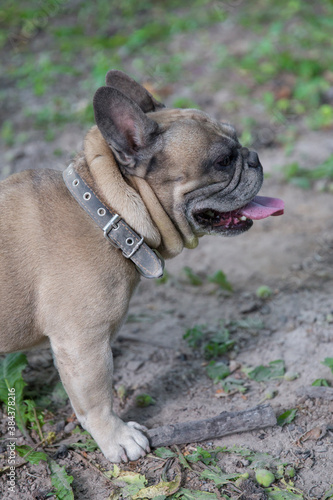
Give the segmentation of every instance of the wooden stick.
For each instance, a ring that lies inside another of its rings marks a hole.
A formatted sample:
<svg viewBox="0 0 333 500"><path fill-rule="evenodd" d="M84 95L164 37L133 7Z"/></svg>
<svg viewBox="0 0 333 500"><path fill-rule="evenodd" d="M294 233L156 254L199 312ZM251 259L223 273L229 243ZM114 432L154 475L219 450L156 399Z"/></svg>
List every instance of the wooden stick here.
<svg viewBox="0 0 333 500"><path fill-rule="evenodd" d="M147 431L148 439L149 437L151 447L169 446L175 444L181 444L197 442L218 438L229 434L243 432L267 427L276 425L276 417L272 408L268 403L264 405L260 405L248 410L236 412L223 412L219 415L215 417L203 420L185 422L154 428Z"/></svg>
<svg viewBox="0 0 333 500"><path fill-rule="evenodd" d="M333 400L333 388L322 386L310 386L306 387L302 387L297 390L297 395L302 396L307 396L313 398L320 398L328 400Z"/></svg>

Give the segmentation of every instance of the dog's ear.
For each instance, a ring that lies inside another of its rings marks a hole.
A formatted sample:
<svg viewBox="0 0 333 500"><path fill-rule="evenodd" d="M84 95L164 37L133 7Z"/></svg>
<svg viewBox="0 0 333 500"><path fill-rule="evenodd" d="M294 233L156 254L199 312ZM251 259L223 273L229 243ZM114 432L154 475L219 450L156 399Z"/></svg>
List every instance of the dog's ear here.
<svg viewBox="0 0 333 500"><path fill-rule="evenodd" d="M108 143L119 162L124 166L132 168L137 164L137 161L143 158L144 154L143 150L153 144L159 132L159 128L157 123L147 117L140 107L134 102L117 89L110 87L101 87L96 91L93 102L96 123L104 138Z"/></svg>
<svg viewBox="0 0 333 500"><path fill-rule="evenodd" d="M117 89L125 95L134 101L145 113L150 112L156 111L165 107L165 105L159 102L142 86L123 72L119 70L110 70L106 75L106 85Z"/></svg>

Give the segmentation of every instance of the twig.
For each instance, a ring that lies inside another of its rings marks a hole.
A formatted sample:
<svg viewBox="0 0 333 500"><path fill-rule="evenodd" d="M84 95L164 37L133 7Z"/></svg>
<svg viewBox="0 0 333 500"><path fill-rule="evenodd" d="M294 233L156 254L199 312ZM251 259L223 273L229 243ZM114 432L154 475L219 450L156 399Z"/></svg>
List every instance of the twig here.
<svg viewBox="0 0 333 500"><path fill-rule="evenodd" d="M276 425L276 417L272 408L269 404L264 404L248 410L236 412L223 412L219 415L209 419L185 422L154 428L146 431L152 447L166 446L203 441L221 437L230 434L254 430Z"/></svg>

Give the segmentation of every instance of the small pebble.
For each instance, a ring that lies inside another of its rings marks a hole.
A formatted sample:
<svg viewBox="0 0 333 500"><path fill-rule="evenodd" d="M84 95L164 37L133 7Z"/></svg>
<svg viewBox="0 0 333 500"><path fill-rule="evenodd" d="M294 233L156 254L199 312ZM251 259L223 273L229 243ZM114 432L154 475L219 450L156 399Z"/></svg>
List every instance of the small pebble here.
<svg viewBox="0 0 333 500"><path fill-rule="evenodd" d="M68 423L64 428L64 430L67 434L68 433L72 432L75 428L77 424L73 422Z"/></svg>

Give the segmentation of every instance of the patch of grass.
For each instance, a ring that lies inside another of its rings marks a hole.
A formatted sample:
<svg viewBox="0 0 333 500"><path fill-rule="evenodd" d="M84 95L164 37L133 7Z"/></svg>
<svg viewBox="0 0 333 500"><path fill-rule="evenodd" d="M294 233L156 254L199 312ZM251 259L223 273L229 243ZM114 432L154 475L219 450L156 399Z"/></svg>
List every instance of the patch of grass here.
<svg viewBox="0 0 333 500"><path fill-rule="evenodd" d="M203 281L201 277L192 270L192 268L185 266L183 269L183 271L187 279L190 283L191 285L196 286L201 286L203 283Z"/></svg>
<svg viewBox="0 0 333 500"><path fill-rule="evenodd" d="M222 270L218 270L214 275L210 276L208 276L208 281L218 285L220 289L221 289L228 292L233 292L233 288L229 281L228 281L226 276L224 272Z"/></svg>
<svg viewBox="0 0 333 500"><path fill-rule="evenodd" d="M208 327L205 325L197 325L187 330L183 337L188 343L190 347L197 349L201 348L203 354L206 359L216 359L234 347L235 341L230 340L230 332L222 323L216 328Z"/></svg>
<svg viewBox="0 0 333 500"><path fill-rule="evenodd" d="M291 183L299 187L304 189L308 189L312 187L315 181L321 180L325 180L328 184L322 189L330 189L330 181L333 181L333 155L331 155L322 163L312 169L307 169L303 168L296 162L291 163L284 166L283 171L284 177L286 181Z"/></svg>
<svg viewBox="0 0 333 500"><path fill-rule="evenodd" d="M255 334L264 327L264 325L261 319L254 318L250 318L246 320L235 320L227 321L221 320L219 324L215 326L211 326L203 324L199 325L195 325L191 328L187 329L183 337L187 341L189 346L195 349L200 349L204 358L207 359L216 359L225 354L235 346L235 341L230 337L235 334L240 330L245 330L252 335Z"/></svg>
<svg viewBox="0 0 333 500"><path fill-rule="evenodd" d="M309 127L316 129L330 129L333 125L333 105L329 93L332 83L333 54L331 48L331 32L333 24L333 4L328 0L323 0L319 6L298 0L284 0L279 8L272 0L249 3L243 2L241 8L230 10L227 5L210 0L195 0L189 7L177 0L169 2L146 0L140 3L130 0L116 4L102 0L96 0L93 5L87 0L74 4L60 1L51 9L45 4L37 6L29 0L14 9L9 0L5 0L0 16L0 47L7 43L11 58L5 65L6 74L10 79L10 85L39 97L60 95L64 87L72 90L73 100L79 100L84 96L91 95L98 86L103 85L106 71L113 67L128 69L155 83L157 89L180 78L196 60L194 54L179 47L175 51L171 48L176 36L183 33L204 35L214 24L229 20L252 32L252 39L246 49L236 55L229 52L229 48L213 38L211 42L212 48L211 66L217 71L230 69L246 79L246 84L235 85L235 94L248 96L253 89L261 90L258 100L265 108L272 122L284 125L284 130L274 139L290 146L293 134L289 129L297 118L305 118ZM92 108L89 104L80 114L45 109L43 116L36 116L36 123L56 123L55 130L45 134L51 140L61 123L81 122L89 125L94 122ZM250 145L255 140L254 125L244 126L241 141L245 145ZM176 106L197 107L195 102L184 98L174 102ZM35 38L42 40L43 49L37 52L34 45ZM29 110L31 116L36 114L35 108ZM12 142L10 130L6 140Z"/></svg>
<svg viewBox="0 0 333 500"><path fill-rule="evenodd" d="M250 370L246 370L248 377L252 380L259 382L261 382L273 379L278 379L284 376L285 372L285 365L283 360L277 360L269 362L268 366L261 365L255 368Z"/></svg>
<svg viewBox="0 0 333 500"><path fill-rule="evenodd" d="M215 4L206 0L196 0L191 7L185 8L178 0L169 2L167 7L161 2L135 2L131 0L117 4L103 0L96 0L93 7L88 0L84 0L75 6L59 3L48 15L44 5L38 8L29 1L15 11L9 1L5 0L5 5L0 18L0 43L6 43L6 36L15 34L16 38L12 36L13 56L7 70L10 77L18 88L31 88L36 96L42 96L54 89L56 92L58 81L75 81L78 76L82 77L82 86L94 88L104 84L105 73L112 67L122 68L124 58L132 57L134 66L136 57L145 62L143 70L150 66L155 67L154 61L158 62L159 67L152 73L160 74L168 81L177 79L186 55L170 53L166 58L164 44L168 43L177 34L195 31L224 20L226 16L222 8L217 9ZM46 48L37 54L28 52L27 48L36 36L44 36ZM41 13L44 17L43 23L37 23L38 17ZM35 23L35 29L27 30L27 24Z"/></svg>
<svg viewBox="0 0 333 500"><path fill-rule="evenodd" d="M41 439L43 439L42 431L41 429L44 424L44 417L42 411L37 408L34 400L24 398L24 389L26 385L22 375L23 370L27 367L27 357L22 353L13 353L7 355L4 359L0 360L0 401L5 404L9 421L13 422L13 435L15 435L14 422L26 437L28 433L28 429L35 429L39 434Z"/></svg>
<svg viewBox="0 0 333 500"><path fill-rule="evenodd" d="M187 340L189 346L193 348L198 348L202 344L205 334L206 330L206 326L204 325L196 325L192 328L188 329L184 335L183 334L183 339Z"/></svg>
<svg viewBox="0 0 333 500"><path fill-rule="evenodd" d="M78 426L74 429L73 433L75 434L79 434L80 436L80 440L76 442L72 443L71 442L68 446L73 449L82 449L86 452L93 452L99 449L98 446L94 440L87 431L81 431L81 430Z"/></svg>
<svg viewBox="0 0 333 500"><path fill-rule="evenodd" d="M248 488L244 492L248 491L249 483L254 481L251 469L255 471L258 478L258 471L264 469L269 476L269 483L271 487L267 487L266 481L259 481L263 486L268 499L273 500L303 500L303 493L294 487L292 480L296 476L296 471L289 459L281 460L267 453L254 451L241 447L236 447L229 448L225 446L212 449L207 449L199 446L190 453L186 449L183 455L177 447L177 452L164 447L156 450L155 454L166 463L170 458L179 462L180 467L190 468L192 474L197 474L199 479L204 479L207 484L215 485L224 499L233 499L236 490L238 495L243 491L244 479ZM237 457L242 457L248 460L248 468L241 473L229 471L227 474L220 466L220 460L225 452L234 456L232 462L236 462ZM207 493L199 490L189 490L181 488L171 497L187 500L205 499L216 498L216 494ZM200 467L190 467L196 463Z"/></svg>
<svg viewBox="0 0 333 500"><path fill-rule="evenodd" d="M15 142L15 134L14 127L13 123L9 120L5 120L2 125L0 133L1 138L7 146L12 146Z"/></svg>
<svg viewBox="0 0 333 500"><path fill-rule="evenodd" d="M32 464L39 464L41 460L47 461L48 457L45 452L39 452L35 451L32 447L25 445L15 446L15 450L19 456L23 458Z"/></svg>
<svg viewBox="0 0 333 500"><path fill-rule="evenodd" d="M239 22L247 29L254 33L253 41L242 55L230 57L223 62L252 80L255 85L263 88L275 81L274 90L264 93L260 100L264 103L267 111L275 115L280 113L283 121L287 121L292 116L302 116L308 114L308 125L315 129L333 127L333 104L324 102L324 97L331 85L331 77L327 69L333 65L333 54L331 48L331 32L333 25L333 4L328 0L323 0L319 10L314 4L303 2L299 0L284 0L279 6L271 0L267 1L262 0L254 4L243 4L238 15Z"/></svg>

